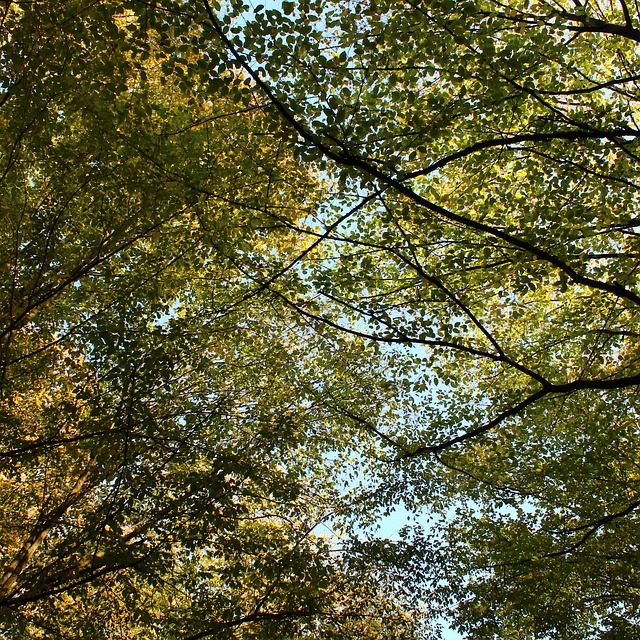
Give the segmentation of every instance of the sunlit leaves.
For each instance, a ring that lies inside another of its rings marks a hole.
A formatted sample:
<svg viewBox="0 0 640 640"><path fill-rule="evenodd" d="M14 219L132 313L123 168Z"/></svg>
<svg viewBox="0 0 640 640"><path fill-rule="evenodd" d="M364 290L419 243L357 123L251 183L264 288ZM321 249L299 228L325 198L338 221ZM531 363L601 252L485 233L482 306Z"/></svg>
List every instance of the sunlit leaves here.
<svg viewBox="0 0 640 640"><path fill-rule="evenodd" d="M458 569L448 591L462 602L456 613L459 627L475 637L612 637L637 626L637 582L612 583L616 559L637 554L615 533L636 523L637 474L622 463L628 455L610 444L622 433L637 432L637 222L637 16L628 4L433 2L402 5L386 2L325 3L321 13L303 3L261 17L261 31L249 22L241 48L250 65L255 50L277 106L289 110L303 134L299 158L318 167L332 180L333 198L306 232L324 239L307 271L314 286L295 306L315 319L378 343L390 354L414 360L413 374L403 370L401 386L415 390L398 411L385 454L397 464L377 495L379 501L414 502L440 513L452 551L445 559ZM291 33L289 19L298 9L306 22ZM544 609L553 597L559 608Z"/></svg>
<svg viewBox="0 0 640 640"><path fill-rule="evenodd" d="M2 201L2 257L0 277L2 443L0 481L3 511L0 598L2 628L13 637L238 637L322 637L415 636L409 609L416 604L397 600L391 586L378 597L379 582L346 575L347 558L358 552L341 545L329 526L340 517L348 521L349 496L341 495L342 474L353 469L351 460L326 457L355 446L355 421L346 424L343 409L369 405L364 390L352 389L357 361L370 368L368 392L374 395L381 380L362 345L300 318L271 286L274 281L293 292L305 288L295 263L308 240L294 228L324 186L293 159L281 122L212 35L199 10L181 3L161 4L60 2L41 7L7 6L3 47ZM221 19L237 33L232 11Z"/></svg>
<svg viewBox="0 0 640 640"><path fill-rule="evenodd" d="M3 541L8 551L1 579L9 632L26 637L56 635L146 637L423 637L444 613L473 638L630 637L637 633L637 551L633 536L638 506L637 440L638 326L637 239L637 17L626 3L468 2L285 2L278 4L167 2L53 2L46 11L12 2L5 8L2 62L2 243L0 268L2 349ZM403 533L397 544L352 538L398 504L429 514L432 537ZM344 537L320 533L333 522Z"/></svg>

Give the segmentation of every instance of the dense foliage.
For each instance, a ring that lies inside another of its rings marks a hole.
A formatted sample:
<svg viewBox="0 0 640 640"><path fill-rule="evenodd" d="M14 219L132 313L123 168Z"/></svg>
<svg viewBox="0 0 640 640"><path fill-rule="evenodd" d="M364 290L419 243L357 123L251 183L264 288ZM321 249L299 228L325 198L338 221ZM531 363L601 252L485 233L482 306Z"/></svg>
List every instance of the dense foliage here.
<svg viewBox="0 0 640 640"><path fill-rule="evenodd" d="M468 638L640 638L639 429L638 140L640 9L622 1L412 1L283 2L275 7L189 0L57 0L47 3L5 2L2 23L0 317L1 505L0 628L6 637L239 638L435 638L443 617ZM362 528L399 504L421 515L422 533L405 530L399 540L376 540Z"/></svg>

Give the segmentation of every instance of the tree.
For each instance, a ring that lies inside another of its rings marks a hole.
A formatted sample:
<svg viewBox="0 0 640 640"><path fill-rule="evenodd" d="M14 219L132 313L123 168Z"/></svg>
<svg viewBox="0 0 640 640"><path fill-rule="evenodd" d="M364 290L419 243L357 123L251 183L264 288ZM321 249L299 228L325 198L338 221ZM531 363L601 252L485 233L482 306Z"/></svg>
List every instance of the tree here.
<svg viewBox="0 0 640 640"><path fill-rule="evenodd" d="M386 477L373 501L404 499L433 513L445 544L442 558L450 577L433 572L434 589L459 628L474 638L625 638L639 635L637 515L640 498L638 492L638 216L638 7L624 2L376 2L284 2L280 11L258 7L242 34L229 31L209 7L211 29L297 137L299 157L334 178L334 193L319 206L321 226L295 223L300 232L322 239L322 250L336 260L308 264L312 292L308 297L275 282L270 287L305 318L384 345L388 352L413 354L416 369L401 385L414 390L392 424L380 429L378 457Z"/></svg>
<svg viewBox="0 0 640 640"><path fill-rule="evenodd" d="M638 7L612 2L285 2L278 8L192 1L130 2L7 4L3 22L3 154L2 363L3 548L8 549L1 582L4 628L15 637L425 637L441 614L471 638L638 638L638 417L637 150ZM396 543L363 539L356 528L401 502L431 517L426 533ZM333 522L347 536L341 541L317 534L319 525Z"/></svg>
<svg viewBox="0 0 640 640"><path fill-rule="evenodd" d="M362 414L373 411L366 394L386 393L362 343L331 331L317 332L247 273L261 264L298 287L296 260L310 242L289 228L306 215L307 202L325 187L293 159L270 111L205 34L203 25L174 2L155 8L138 2L5 3L2 19L2 101L1 350L1 502L0 630L11 638L162 638L417 637L416 598L401 595L383 567L410 560L401 547L376 548L324 530L347 520L351 497L339 491L349 460L327 454L349 450L357 436L336 407L345 401Z"/></svg>

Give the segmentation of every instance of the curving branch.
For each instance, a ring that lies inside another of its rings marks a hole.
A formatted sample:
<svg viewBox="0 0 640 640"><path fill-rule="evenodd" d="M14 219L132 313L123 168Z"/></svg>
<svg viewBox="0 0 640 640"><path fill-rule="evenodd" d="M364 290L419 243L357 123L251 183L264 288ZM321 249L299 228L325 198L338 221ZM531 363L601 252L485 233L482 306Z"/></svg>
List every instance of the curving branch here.
<svg viewBox="0 0 640 640"><path fill-rule="evenodd" d="M393 177L364 159L349 152L344 145L335 140L333 145L316 135L303 125L291 110L275 93L253 68L228 37L216 19L208 0L203 0L212 30L225 46L232 57L247 73L285 121L297 132L303 142L340 166L349 167L361 170L367 175L408 198L431 213L450 222L456 223L473 230L499 239L557 268L573 283L599 290L627 300L640 306L640 296L617 281L610 282L597 280L581 273L559 257L536 245L503 229L492 226L459 213L454 212L425 198L407 184L404 177Z"/></svg>

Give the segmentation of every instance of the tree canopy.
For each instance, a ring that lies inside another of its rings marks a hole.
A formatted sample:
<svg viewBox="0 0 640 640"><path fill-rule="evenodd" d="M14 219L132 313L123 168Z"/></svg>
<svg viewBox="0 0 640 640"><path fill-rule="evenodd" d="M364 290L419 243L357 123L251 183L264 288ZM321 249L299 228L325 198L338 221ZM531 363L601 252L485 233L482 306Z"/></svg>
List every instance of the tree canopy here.
<svg viewBox="0 0 640 640"><path fill-rule="evenodd" d="M443 619L467 638L640 638L639 434L640 322L638 180L640 7L622 0L305 1L268 4L198 0L53 0L45 4L10 1L2 8L0 70L1 219L0 266L0 633L12 638L438 638ZM396 540L374 535L370 526L399 505L419 515L419 526L404 528Z"/></svg>

